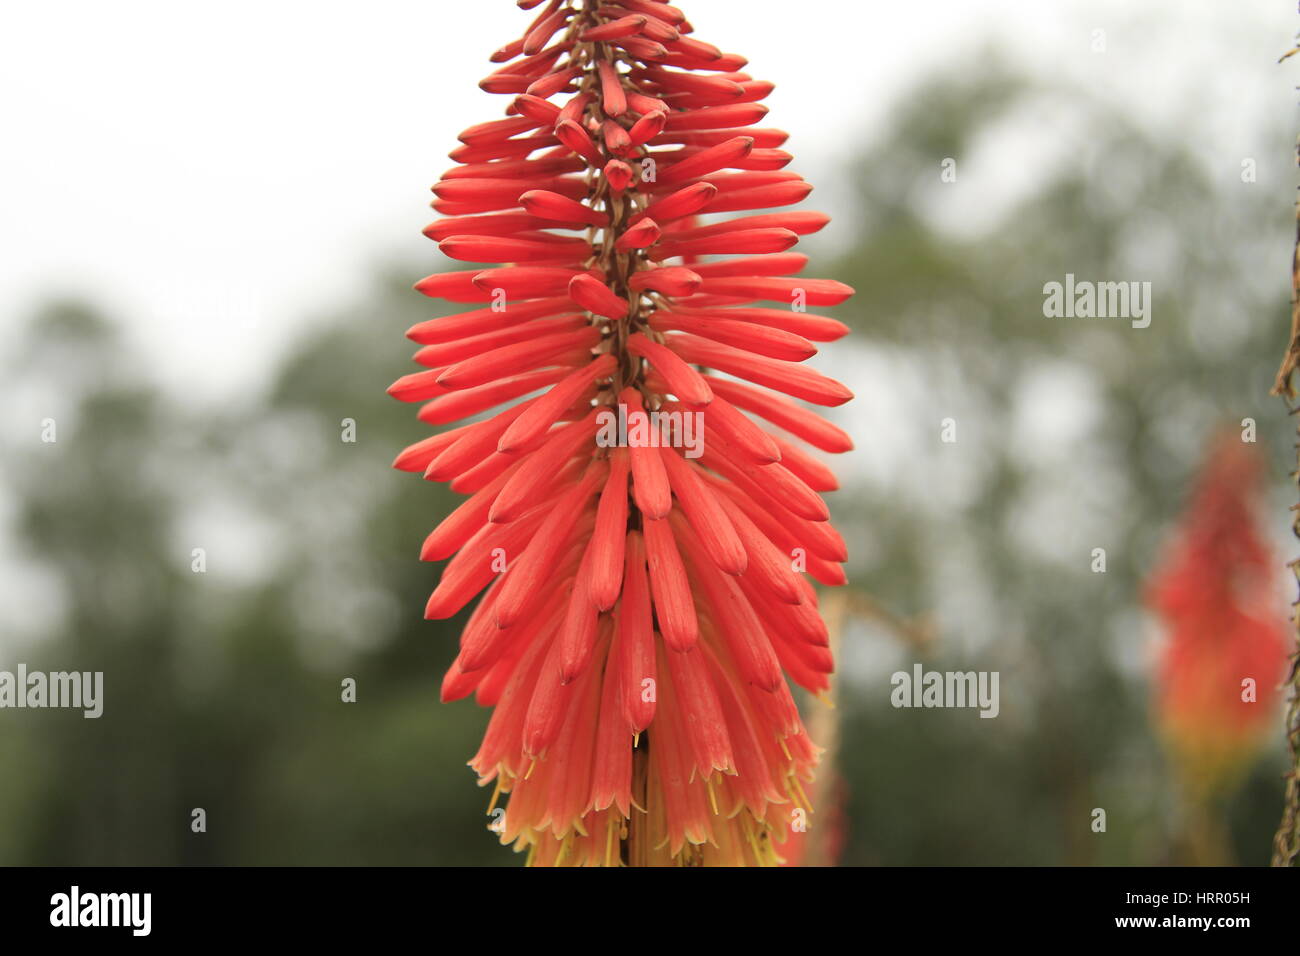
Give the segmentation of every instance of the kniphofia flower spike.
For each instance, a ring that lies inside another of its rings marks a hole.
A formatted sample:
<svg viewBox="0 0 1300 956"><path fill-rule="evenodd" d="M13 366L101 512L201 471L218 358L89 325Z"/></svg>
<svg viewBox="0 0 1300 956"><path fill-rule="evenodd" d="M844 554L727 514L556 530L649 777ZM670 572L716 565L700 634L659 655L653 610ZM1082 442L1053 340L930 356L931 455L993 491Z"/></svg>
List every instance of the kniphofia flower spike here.
<svg viewBox="0 0 1300 956"><path fill-rule="evenodd" d="M839 304L853 291L837 281L800 277L807 257L790 249L829 220L819 212L785 210L812 190L788 165L784 131L760 126L771 85L742 71L747 61L695 38L681 10L656 0L519 0L535 17L522 36L491 56L499 65L479 86L511 98L504 117L465 129L431 203L440 216L424 232L463 267L420 280L417 290L473 308L410 328L421 370L397 380L390 393L420 404L419 420L446 428L402 451L394 464L470 496L427 536L421 557L447 563L425 610L428 618L450 618L482 594L463 631L459 655L442 683L444 701L469 696L494 710L481 748L469 764L509 802L496 829L536 864L775 864L787 832L811 813L804 789L818 761L786 682L823 692L833 665L813 583L842 585L846 550L820 497L837 479L807 447L834 454L851 448L849 436L805 405L836 406L852 398L847 388L801 363L848 328L805 308Z"/></svg>
<svg viewBox="0 0 1300 956"><path fill-rule="evenodd" d="M1276 717L1279 681L1285 670L1287 638L1282 599L1275 574L1279 566L1259 528L1257 505L1262 491L1260 461L1254 445L1243 443L1235 432L1227 432L1214 442L1174 542L1148 585L1148 601L1160 617L1165 634L1158 674L1157 705L1160 726L1189 784L1202 794L1223 789L1251 760Z"/></svg>

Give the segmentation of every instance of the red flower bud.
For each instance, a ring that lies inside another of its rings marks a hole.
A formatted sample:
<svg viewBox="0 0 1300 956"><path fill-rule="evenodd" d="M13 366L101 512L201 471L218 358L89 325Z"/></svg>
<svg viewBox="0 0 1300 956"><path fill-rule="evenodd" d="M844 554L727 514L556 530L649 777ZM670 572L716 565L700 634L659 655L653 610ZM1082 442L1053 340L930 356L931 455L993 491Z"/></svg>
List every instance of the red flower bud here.
<svg viewBox="0 0 1300 956"><path fill-rule="evenodd" d="M838 487L833 472L803 444L831 454L852 448L848 435L802 404L839 405L853 397L844 386L801 364L848 328L804 308L842 303L853 291L838 281L799 277L808 259L791 247L829 222L823 213L782 210L812 189L789 165L783 130L757 128L771 84L738 72L746 61L698 39L680 10L658 0L519 0L524 9L540 8L519 39L499 49L481 88L513 97L506 116L465 129L449 170L433 188L439 219L424 230L448 257L479 265L420 279L422 294L477 305L473 310L420 322L407 331L423 370L401 377L389 390L398 400L422 402L420 421L449 428L405 448L393 464L470 496L423 541L421 559L447 562L425 610L429 618L449 618L478 598L441 691L447 701L471 695L494 712L472 768L511 797L499 834L539 864L773 864L788 831L790 796L808 809L799 781L810 779L817 761L785 679L821 693L833 664L812 581L841 585L846 550L820 494ZM698 214L742 213L704 224Z"/></svg>

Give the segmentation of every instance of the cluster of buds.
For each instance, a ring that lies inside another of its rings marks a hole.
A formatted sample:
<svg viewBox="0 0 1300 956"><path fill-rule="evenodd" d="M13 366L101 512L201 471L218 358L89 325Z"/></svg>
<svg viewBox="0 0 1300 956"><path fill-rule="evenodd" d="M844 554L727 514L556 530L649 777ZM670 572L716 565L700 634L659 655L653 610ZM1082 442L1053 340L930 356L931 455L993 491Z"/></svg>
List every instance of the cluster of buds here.
<svg viewBox="0 0 1300 956"><path fill-rule="evenodd" d="M1157 703L1159 725L1187 783L1199 797L1228 789L1262 744L1276 716L1279 680L1284 672L1287 646L1284 607L1275 575L1278 565L1258 527L1261 464L1252 446L1229 432L1213 443L1182 523L1166 557L1149 582L1148 600L1162 620L1166 636L1158 671Z"/></svg>
<svg viewBox="0 0 1300 956"><path fill-rule="evenodd" d="M741 72L747 61L698 39L680 10L657 0L548 0L523 35L491 56L501 66L479 86L512 97L504 117L466 129L451 157L457 163L433 188L439 218L424 231L447 256L472 265L422 279L419 292L476 308L411 327L421 370L397 380L390 394L421 405L419 420L446 428L404 450L394 464L470 496L426 538L422 558L447 562L425 616L451 618L479 596L442 689L445 701L474 696L494 712L472 768L509 803L492 814L500 837L542 865L760 865L777 863L791 823L812 813L803 788L818 762L787 682L824 692L833 662L814 584L842 585L846 549L821 496L838 482L810 448L833 454L851 449L849 436L805 405L836 406L852 398L846 387L800 363L848 328L807 308L840 304L853 292L839 281L798 277L808 258L790 248L829 221L822 213L791 209L812 187L787 167L786 132L759 126L772 85ZM644 428L650 419L699 422L688 454L667 430Z"/></svg>

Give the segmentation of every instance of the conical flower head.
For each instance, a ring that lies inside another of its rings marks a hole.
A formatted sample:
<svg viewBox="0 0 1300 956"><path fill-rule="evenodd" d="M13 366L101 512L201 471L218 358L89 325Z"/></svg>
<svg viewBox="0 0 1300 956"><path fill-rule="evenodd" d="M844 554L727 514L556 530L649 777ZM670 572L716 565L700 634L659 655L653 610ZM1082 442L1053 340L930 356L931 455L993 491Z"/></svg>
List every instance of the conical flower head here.
<svg viewBox="0 0 1300 956"><path fill-rule="evenodd" d="M1149 584L1149 601L1160 616L1166 636L1159 665L1157 706L1161 727L1192 784L1207 791L1225 783L1250 756L1275 717L1279 682L1285 665L1286 647L1285 605L1275 578L1278 565L1258 530L1259 462L1253 448L1229 433L1214 444L1168 554Z"/></svg>
<svg viewBox="0 0 1300 956"><path fill-rule="evenodd" d="M511 97L505 116L464 130L452 167L433 188L438 218L424 232L463 267L421 279L419 292L475 307L410 328L422 370L398 379L389 392L403 401L423 403L418 418L444 429L402 451L395 464L469 496L425 540L422 558L448 562L425 610L428 618L451 618L478 597L442 691L445 701L473 695L494 712L472 767L509 800L494 827L540 864L770 864L794 821L804 825L812 810L803 791L817 760L786 681L823 692L833 665L814 585L841 585L846 550L821 497L837 480L813 452L846 452L851 440L807 405L836 406L852 398L847 388L801 363L847 327L806 309L839 304L853 291L837 281L801 277L807 257L790 249L829 220L818 212L786 210L812 189L789 165L783 131L759 126L770 85L741 71L746 60L698 39L678 8L652 0L520 0L524 9L540 8L521 37L492 55L498 66L479 86Z"/></svg>

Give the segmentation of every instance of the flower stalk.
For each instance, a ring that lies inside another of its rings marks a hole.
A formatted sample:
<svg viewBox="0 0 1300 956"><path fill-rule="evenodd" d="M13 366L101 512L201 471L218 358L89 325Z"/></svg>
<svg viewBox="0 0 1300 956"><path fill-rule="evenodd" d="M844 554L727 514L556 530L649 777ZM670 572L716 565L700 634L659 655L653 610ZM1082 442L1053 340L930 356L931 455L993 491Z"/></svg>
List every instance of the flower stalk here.
<svg viewBox="0 0 1300 956"><path fill-rule="evenodd" d="M805 788L818 762L789 686L825 693L834 663L814 584L840 585L847 551L820 496L838 485L831 471L803 445L834 454L853 447L847 435L805 405L837 406L853 397L844 386L801 364L848 328L806 308L839 304L853 292L840 282L799 277L808 258L789 249L829 220L820 213L782 210L812 189L792 171L781 130L756 128L772 85L743 74L744 59L697 40L683 13L659 0L519 0L536 15L521 37L492 55L499 66L479 86L512 97L506 117L464 130L451 168L433 188L438 219L424 230L447 256L473 266L431 275L415 285L425 295L482 306L410 328L422 370L400 378L389 390L433 426L458 424L405 448L394 464L470 496L425 539L422 558L447 562L425 616L448 619L478 598L443 686L444 701L472 696L494 712L472 768L495 789L489 810L500 838L539 865L772 865L791 828L812 814Z"/></svg>

